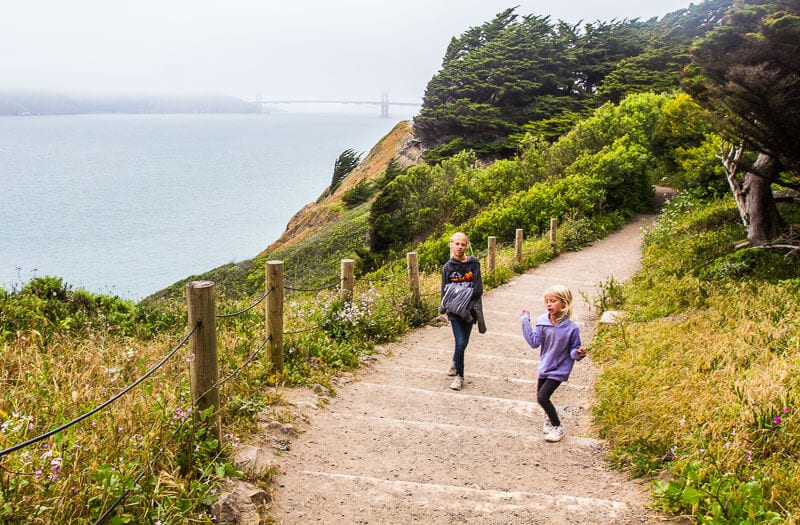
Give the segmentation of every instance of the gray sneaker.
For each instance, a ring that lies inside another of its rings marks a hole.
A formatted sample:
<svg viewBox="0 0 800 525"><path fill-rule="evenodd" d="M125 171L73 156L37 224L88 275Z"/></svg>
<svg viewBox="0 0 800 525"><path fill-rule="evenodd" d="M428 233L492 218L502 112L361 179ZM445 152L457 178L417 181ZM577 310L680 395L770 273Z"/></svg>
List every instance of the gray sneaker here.
<svg viewBox="0 0 800 525"><path fill-rule="evenodd" d="M461 390L463 386L464 382L464 379L460 376L456 376L453 381L450 385L450 389L457 390Z"/></svg>
<svg viewBox="0 0 800 525"><path fill-rule="evenodd" d="M564 429L563 425L559 425L552 428L552 429L545 437L546 442L559 442L563 438L564 434Z"/></svg>
<svg viewBox="0 0 800 525"><path fill-rule="evenodd" d="M450 367L447 373L448 376L456 376L457 374L455 363L451 363Z"/></svg>

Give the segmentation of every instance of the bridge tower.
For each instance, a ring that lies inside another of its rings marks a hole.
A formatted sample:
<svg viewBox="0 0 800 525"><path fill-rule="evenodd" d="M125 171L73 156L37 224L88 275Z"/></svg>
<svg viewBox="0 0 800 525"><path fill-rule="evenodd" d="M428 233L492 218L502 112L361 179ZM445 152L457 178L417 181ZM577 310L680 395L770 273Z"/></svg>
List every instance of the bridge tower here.
<svg viewBox="0 0 800 525"><path fill-rule="evenodd" d="M389 118L389 102L388 93L381 93L381 109L380 118Z"/></svg>

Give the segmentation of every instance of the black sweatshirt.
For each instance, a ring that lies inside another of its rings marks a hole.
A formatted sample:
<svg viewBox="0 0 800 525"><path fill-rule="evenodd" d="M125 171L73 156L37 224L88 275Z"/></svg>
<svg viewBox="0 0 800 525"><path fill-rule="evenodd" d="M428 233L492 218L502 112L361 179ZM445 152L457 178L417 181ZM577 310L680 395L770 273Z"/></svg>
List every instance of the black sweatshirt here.
<svg viewBox="0 0 800 525"><path fill-rule="evenodd" d="M468 283L473 289L472 299L473 301L481 297L483 292L480 264L479 260L472 256L468 256L466 261L462 262L452 257L445 263L442 269L442 277L441 292L443 295L445 286L450 283Z"/></svg>

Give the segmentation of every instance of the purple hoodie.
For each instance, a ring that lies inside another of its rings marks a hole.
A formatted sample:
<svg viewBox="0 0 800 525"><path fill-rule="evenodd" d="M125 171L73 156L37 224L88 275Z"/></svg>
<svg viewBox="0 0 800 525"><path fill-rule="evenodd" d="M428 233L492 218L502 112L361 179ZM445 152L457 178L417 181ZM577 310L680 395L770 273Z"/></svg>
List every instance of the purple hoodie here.
<svg viewBox="0 0 800 525"><path fill-rule="evenodd" d="M548 314L544 313L537 318L535 327L531 327L530 314L522 315L521 322L523 335L528 344L533 348L541 347L538 377L566 381L570 375L574 362L583 358L576 351L581 345L578 325L568 318L564 318L554 326L550 321Z"/></svg>

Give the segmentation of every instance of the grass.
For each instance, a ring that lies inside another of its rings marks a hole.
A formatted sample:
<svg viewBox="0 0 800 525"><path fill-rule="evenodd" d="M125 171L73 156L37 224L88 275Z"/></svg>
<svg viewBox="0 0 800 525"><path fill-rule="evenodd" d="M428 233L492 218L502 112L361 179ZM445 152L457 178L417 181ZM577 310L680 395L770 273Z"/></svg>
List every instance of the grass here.
<svg viewBox="0 0 800 525"><path fill-rule="evenodd" d="M595 415L603 436L613 444L613 461L637 475L657 476L664 470L667 478L654 481L654 494L663 510L693 515L699 523L795 523L800 516L800 469L797 463L800 440L800 263L764 250L734 272L709 272L708 268L722 268L731 258L735 243L745 236L732 202L727 198L707 205L684 197L671 204L657 224L647 233L642 271L622 288L623 306L631 315L623 333L618 330L601 331L593 344L593 354L604 370L598 383Z"/></svg>

